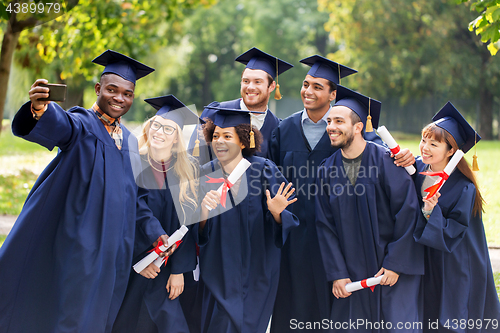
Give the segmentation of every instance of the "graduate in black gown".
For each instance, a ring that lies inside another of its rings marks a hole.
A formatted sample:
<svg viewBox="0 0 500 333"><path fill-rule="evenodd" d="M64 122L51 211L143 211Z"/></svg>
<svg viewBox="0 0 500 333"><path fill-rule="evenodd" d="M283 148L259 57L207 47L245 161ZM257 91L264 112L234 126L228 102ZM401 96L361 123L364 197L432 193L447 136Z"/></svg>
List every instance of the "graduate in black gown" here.
<svg viewBox="0 0 500 333"><path fill-rule="evenodd" d="M314 198L316 193L315 181L318 168L322 161L339 149L331 146L326 130L326 119L332 103L337 95L337 86L343 78L355 73L356 71L321 56L315 55L299 61L311 67L303 82L301 93L304 109L283 120L270 139L269 156L281 168L288 181L293 183L296 189L297 203L286 208L299 217L300 223L298 228L292 230L282 250L279 285L271 327L271 332L281 333L288 330L292 319L303 322L315 322L329 317L331 300L331 288L328 284L321 257L315 222ZM411 165L414 160L403 163L409 157L414 156L406 149L397 161L398 164ZM366 132L365 139L379 144L383 144L380 138L373 132Z"/></svg>
<svg viewBox="0 0 500 333"><path fill-rule="evenodd" d="M292 198L293 189L271 161L253 155L261 143L260 133L254 126L252 131L249 124L250 118L248 112L238 110L232 111L224 111L218 110L214 122L208 120L204 131L207 142L211 141L216 158L214 171L209 163L201 169L200 197L204 196L201 206L201 221L198 227L198 243L200 247L200 272L214 308L206 314L206 332L220 333L251 332L265 332L271 316L278 283L280 250L290 230L298 225L298 219L284 208L297 200ZM238 180L230 179L233 171L245 164L249 165ZM221 193L216 190L224 183Z"/></svg>
<svg viewBox="0 0 500 333"><path fill-rule="evenodd" d="M425 322L429 324L423 327L425 332L498 332L500 328L500 305L497 294L482 221L482 217L484 201L479 190L474 174L463 156L460 160L456 168L438 191L431 197L433 186L438 188L441 178L438 174L443 171L453 155L460 149L466 154L481 138L452 104L449 102L432 118L433 122L422 129L422 137L419 148L421 156L416 159L417 173L415 178L416 190L421 201L423 218L419 220L414 235L417 242L425 245L424 310Z"/></svg>
<svg viewBox="0 0 500 333"><path fill-rule="evenodd" d="M412 179L404 169L396 166L388 149L363 139L363 130L371 125L377 126L381 103L339 85L337 95L338 100L329 113L327 130L332 145L341 148L324 162L318 173L318 194L316 198L316 218L318 237L328 281L333 281L332 292L334 296L330 317L332 325L328 328L357 332L390 332L397 328L398 322L406 325L398 329L405 332L422 332L422 311L421 276L424 272L423 247L414 241L413 232L420 213L419 204ZM345 284L383 274L381 285L375 287L373 293L369 288L349 293L345 288ZM356 322L353 326L342 323ZM371 121L366 120L371 115Z"/></svg>
<svg viewBox="0 0 500 333"><path fill-rule="evenodd" d="M173 95L169 95L144 100L158 110L155 116L145 122L138 138L140 151L143 164L137 175L137 185L150 190L146 200L148 205L169 235L173 233L183 225L190 225L197 206L198 165L192 157L187 154L182 132L184 125L197 125L200 119ZM153 262L139 274L132 270L127 292L113 328L113 332L122 333L130 332L147 333L165 332L190 333L179 298L184 289L184 273L192 274L196 264L195 238L188 232L174 253L168 257L166 264L158 268ZM135 243L135 254L134 263L145 257L152 248L147 238L138 230Z"/></svg>
<svg viewBox="0 0 500 333"><path fill-rule="evenodd" d="M251 113L252 123L259 130L263 137L263 141L259 150L254 155L269 158L268 149L268 142L274 129L278 126L281 120L269 110L268 105L271 93L276 89L275 95L275 99L282 99L279 91L278 76L285 72L294 66L278 58L254 47L237 57L235 61L242 63L246 66L242 73L241 82L241 98L229 101L219 102L215 101L209 104L203 111L200 117L201 119L210 118L213 122L216 110L214 108L242 109L240 110L264 112L265 113ZM201 165L206 163L215 158L211 153L210 149L206 144L202 136L193 135L189 147L194 148L196 139L200 140L199 160Z"/></svg>
<svg viewBox="0 0 500 333"><path fill-rule="evenodd" d="M89 110L77 106L66 112L55 103L37 100L48 96L46 88L39 86L47 80L37 80L30 90L30 101L21 107L12 123L13 134L51 149L57 146L60 151L38 178L28 197L21 213L0 251L0 332L37 332L42 333L65 332L109 332L125 294L132 261L136 222L151 243L166 233L145 202L147 191L138 187L132 170L141 164L136 139L119 121L132 105L136 80L150 73L153 69L119 53L108 50L92 61L105 67L100 80L95 86L97 101Z"/></svg>

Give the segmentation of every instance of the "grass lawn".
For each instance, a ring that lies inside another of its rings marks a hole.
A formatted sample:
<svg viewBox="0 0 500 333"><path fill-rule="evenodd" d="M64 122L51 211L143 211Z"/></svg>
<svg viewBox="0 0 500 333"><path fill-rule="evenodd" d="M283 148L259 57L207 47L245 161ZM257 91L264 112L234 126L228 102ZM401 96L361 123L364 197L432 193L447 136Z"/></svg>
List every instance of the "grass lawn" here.
<svg viewBox="0 0 500 333"><path fill-rule="evenodd" d="M6 235L0 235L0 247L1 247L6 238Z"/></svg>

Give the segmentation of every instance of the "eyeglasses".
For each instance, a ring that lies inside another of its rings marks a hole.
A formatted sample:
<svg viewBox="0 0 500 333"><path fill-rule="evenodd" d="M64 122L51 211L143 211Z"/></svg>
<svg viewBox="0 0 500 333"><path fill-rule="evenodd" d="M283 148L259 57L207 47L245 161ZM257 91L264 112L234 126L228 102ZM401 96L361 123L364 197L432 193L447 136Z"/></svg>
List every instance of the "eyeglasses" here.
<svg viewBox="0 0 500 333"><path fill-rule="evenodd" d="M162 124L154 120L150 122L150 126L153 130L157 131L163 128L163 132L168 135L172 135L175 131L176 129L173 127L169 125L162 125Z"/></svg>

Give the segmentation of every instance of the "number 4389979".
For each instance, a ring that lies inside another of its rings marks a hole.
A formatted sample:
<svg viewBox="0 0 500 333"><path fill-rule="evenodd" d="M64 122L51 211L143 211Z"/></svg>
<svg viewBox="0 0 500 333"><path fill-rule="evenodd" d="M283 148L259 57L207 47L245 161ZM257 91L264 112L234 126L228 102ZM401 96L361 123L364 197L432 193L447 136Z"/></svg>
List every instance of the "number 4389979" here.
<svg viewBox="0 0 500 333"><path fill-rule="evenodd" d="M6 9L6 12L19 14L20 13L29 13L36 14L34 13L40 14L44 13L48 14L53 13L59 13L61 10L61 5L58 3L37 3L39 4L33 3L9 3Z"/></svg>

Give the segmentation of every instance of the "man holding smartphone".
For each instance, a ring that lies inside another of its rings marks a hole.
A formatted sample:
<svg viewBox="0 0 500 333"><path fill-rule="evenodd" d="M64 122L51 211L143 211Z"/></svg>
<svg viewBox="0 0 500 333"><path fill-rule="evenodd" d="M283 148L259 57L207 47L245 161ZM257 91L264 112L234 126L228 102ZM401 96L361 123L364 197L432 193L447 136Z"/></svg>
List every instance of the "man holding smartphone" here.
<svg viewBox="0 0 500 333"><path fill-rule="evenodd" d="M40 85L48 82L43 79L36 80L29 92L30 101L22 106L12 122L13 134L52 150L56 145L60 151L39 177L28 197L21 213L0 251L0 332L106 332L110 331L126 290L132 259L136 223L153 243L160 237L166 241L165 232L144 201L147 192L136 185L133 169L140 162L136 139L120 122L121 117L129 110L133 102L136 81L155 70L120 53L108 50L92 61L105 67L99 82L95 84L96 102L89 110L75 106L67 112L56 104L39 99L49 98L49 88Z"/></svg>

